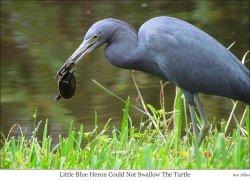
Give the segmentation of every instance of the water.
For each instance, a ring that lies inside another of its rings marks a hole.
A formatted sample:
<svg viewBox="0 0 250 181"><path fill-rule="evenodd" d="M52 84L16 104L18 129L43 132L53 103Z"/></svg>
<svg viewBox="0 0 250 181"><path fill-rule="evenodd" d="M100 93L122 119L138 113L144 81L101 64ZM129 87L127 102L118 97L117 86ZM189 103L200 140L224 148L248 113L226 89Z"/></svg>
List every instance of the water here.
<svg viewBox="0 0 250 181"><path fill-rule="evenodd" d="M112 119L109 127L120 127L123 113L124 103L99 88L91 79L95 80L125 100L130 97L132 104L140 107L136 100L137 94L131 75L131 71L115 68L104 59L103 46L89 55L75 67L75 74L78 85L76 95L70 100L53 101L54 97L58 94L56 81L53 80L56 72L81 43L86 32L91 25L99 20L111 17L120 19L131 24L138 30L141 24L152 17L166 15L176 17L187 21L205 31L227 47L236 40L236 44L230 49L240 60L249 48L249 1L212 2L208 1L182 1L178 2L172 1L167 2L163 1L152 2L146 1L97 2L87 1L82 2L30 1L13 2L1 1L1 123L1 130L6 138L12 126L16 123L20 125L23 133L30 137L34 128L34 119L33 115L37 109L36 122L48 119L49 123L49 133L53 138L53 144L57 143L58 135L66 135L71 121L74 120L74 126L77 131L80 124L84 124L84 132L92 131L94 127L94 116L96 111L98 115L98 126L102 128L111 117ZM160 79L144 73L136 71L135 77L145 102L159 109L160 105L159 101ZM217 121L228 118L232 105L229 99L213 96L201 95L201 100L206 113L211 122L215 116ZM165 89L165 101L166 111L171 111L173 106L175 87L169 83ZM130 116L134 124L137 128L141 120L141 113L131 107ZM240 103L235 114L236 118L240 119L245 105ZM10 135L17 135L21 133L19 127L14 127ZM37 134L41 137L43 125ZM141 121L148 120L145 115ZM230 129L234 128L233 123Z"/></svg>

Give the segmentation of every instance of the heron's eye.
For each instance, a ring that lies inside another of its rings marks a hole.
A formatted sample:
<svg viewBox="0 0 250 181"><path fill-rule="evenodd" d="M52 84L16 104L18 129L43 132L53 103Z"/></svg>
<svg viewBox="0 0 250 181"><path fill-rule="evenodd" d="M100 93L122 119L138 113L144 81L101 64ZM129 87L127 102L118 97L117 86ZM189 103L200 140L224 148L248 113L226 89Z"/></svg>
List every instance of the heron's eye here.
<svg viewBox="0 0 250 181"><path fill-rule="evenodd" d="M99 34L95 34L95 36L94 34L92 38L95 40L98 40L100 36Z"/></svg>

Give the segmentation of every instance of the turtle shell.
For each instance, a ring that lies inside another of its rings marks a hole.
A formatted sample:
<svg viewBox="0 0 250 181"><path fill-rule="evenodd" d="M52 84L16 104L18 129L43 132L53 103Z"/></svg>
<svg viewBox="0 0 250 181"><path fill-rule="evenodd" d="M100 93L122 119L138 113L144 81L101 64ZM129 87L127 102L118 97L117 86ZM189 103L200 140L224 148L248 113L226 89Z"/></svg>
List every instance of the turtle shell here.
<svg viewBox="0 0 250 181"><path fill-rule="evenodd" d="M62 75L58 82L58 87L59 95L54 99L56 100L60 100L61 97L65 98L63 99L68 99L72 98L75 92L76 88L76 82L75 77L73 71L74 73L74 70L70 70L72 71L69 71Z"/></svg>

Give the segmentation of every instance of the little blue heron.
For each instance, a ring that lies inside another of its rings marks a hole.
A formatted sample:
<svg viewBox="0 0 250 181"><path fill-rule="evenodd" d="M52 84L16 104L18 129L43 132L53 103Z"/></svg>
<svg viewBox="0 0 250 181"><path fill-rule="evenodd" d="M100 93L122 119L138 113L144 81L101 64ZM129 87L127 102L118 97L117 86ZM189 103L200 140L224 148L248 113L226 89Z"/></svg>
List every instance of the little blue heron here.
<svg viewBox="0 0 250 181"><path fill-rule="evenodd" d="M249 105L250 101L250 71L226 48L213 38L201 30L186 22L172 17L163 16L153 18L149 20L142 25L137 33L133 27L125 22L111 18L99 21L92 25L85 35L84 40L79 47L64 64L57 73L56 77L62 73L67 65L73 62L76 64L88 54L103 44L107 44L104 51L105 58L113 65L120 68L138 70L154 75L171 82L182 90L189 105L190 114L192 122L194 134L199 145L200 145L208 132L209 128L209 123L198 97L198 93L216 95L242 101ZM199 130L195 116L194 103L196 104L202 123L200 130Z"/></svg>

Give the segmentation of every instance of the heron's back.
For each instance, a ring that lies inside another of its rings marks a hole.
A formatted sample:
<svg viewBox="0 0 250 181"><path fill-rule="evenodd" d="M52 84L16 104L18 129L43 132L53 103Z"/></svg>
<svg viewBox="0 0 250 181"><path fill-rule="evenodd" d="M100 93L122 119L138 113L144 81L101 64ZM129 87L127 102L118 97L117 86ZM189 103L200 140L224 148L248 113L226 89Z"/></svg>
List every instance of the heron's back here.
<svg viewBox="0 0 250 181"><path fill-rule="evenodd" d="M143 24L138 33L139 39L139 43L141 47L147 49L148 54L143 58L149 61L155 61L159 65L146 71L147 72L169 80L184 90L192 93L202 93L222 96L242 101L248 104L250 103L250 71L228 50L216 40L204 32L192 25L188 23L178 19L170 17L158 17L150 20Z"/></svg>

